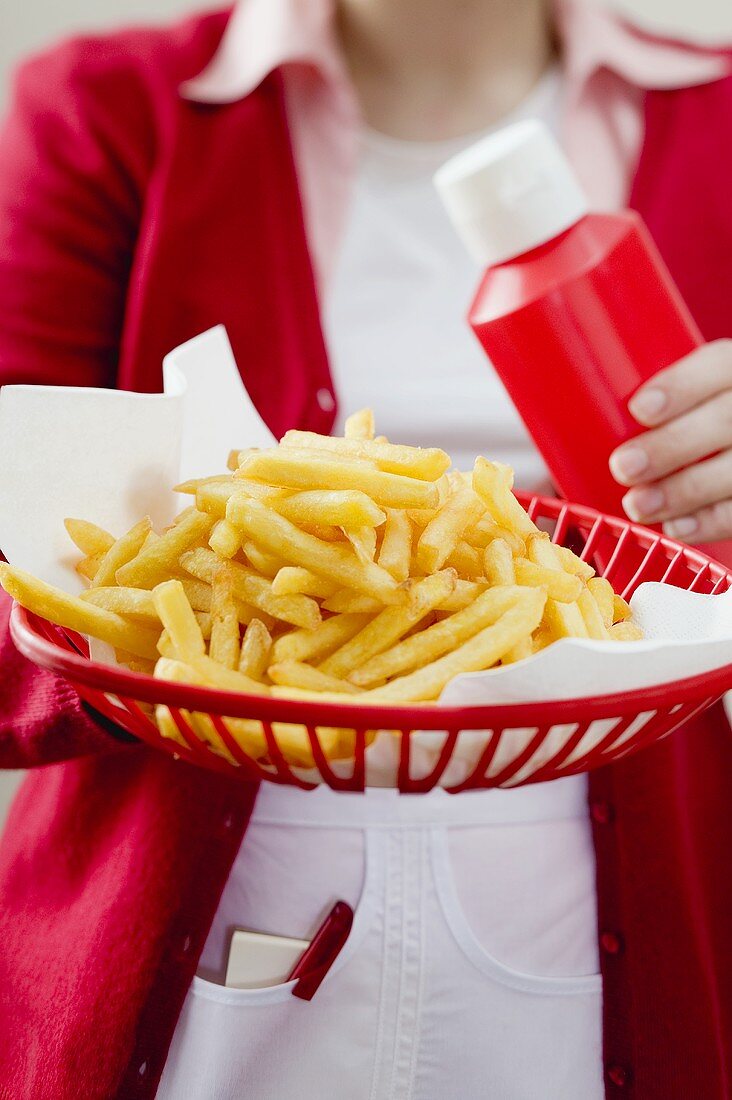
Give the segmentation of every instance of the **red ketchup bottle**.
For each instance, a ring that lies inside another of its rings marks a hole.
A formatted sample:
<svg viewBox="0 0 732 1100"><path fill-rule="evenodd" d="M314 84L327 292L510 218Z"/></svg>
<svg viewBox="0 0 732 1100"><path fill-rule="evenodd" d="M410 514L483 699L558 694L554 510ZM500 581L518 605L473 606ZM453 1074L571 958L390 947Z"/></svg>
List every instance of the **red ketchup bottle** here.
<svg viewBox="0 0 732 1100"><path fill-rule="evenodd" d="M469 313L470 323L540 451L558 489L568 499L614 514L623 514L621 500L627 490L614 480L607 464L613 449L642 430L627 410L628 400L641 384L700 345L704 341L639 215L631 212L593 214L571 168L548 129L537 121L526 121L497 132L450 160L435 176L436 185L452 221L470 252L487 268ZM706 547L709 553L730 556L730 543Z"/></svg>

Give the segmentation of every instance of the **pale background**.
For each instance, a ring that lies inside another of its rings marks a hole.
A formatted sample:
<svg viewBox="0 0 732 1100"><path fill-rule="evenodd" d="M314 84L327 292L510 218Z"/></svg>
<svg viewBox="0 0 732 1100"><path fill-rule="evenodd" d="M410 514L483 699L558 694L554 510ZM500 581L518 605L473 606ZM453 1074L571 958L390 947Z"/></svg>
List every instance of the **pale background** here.
<svg viewBox="0 0 732 1100"><path fill-rule="evenodd" d="M224 8L227 0L99 0L0 0L0 109L7 95L8 75L16 59L61 36L81 30L92 30L132 22L160 21L203 8ZM702 42L732 41L732 0L606 0L653 30L693 37Z"/></svg>
<svg viewBox="0 0 732 1100"><path fill-rule="evenodd" d="M16 60L62 36L81 31L96 30L124 23L162 21L202 8L224 7L225 3L190 0L0 0L0 111L6 103L10 74ZM683 35L705 43L732 42L732 0L613 0L615 6L646 27L670 35ZM3 818L8 800L19 778L17 773L0 774L0 823Z"/></svg>

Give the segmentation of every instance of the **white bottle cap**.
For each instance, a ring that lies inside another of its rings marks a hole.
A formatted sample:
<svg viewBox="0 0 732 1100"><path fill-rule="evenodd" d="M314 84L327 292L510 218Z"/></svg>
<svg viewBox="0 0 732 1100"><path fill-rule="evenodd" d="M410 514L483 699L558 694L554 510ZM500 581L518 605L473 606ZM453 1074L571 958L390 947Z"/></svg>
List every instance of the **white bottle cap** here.
<svg viewBox="0 0 732 1100"><path fill-rule="evenodd" d="M514 124L488 136L449 160L435 173L434 182L453 224L470 253L484 265L491 266L522 254L553 238L571 226L588 212L588 203L569 163L547 127L539 121L529 120Z"/></svg>

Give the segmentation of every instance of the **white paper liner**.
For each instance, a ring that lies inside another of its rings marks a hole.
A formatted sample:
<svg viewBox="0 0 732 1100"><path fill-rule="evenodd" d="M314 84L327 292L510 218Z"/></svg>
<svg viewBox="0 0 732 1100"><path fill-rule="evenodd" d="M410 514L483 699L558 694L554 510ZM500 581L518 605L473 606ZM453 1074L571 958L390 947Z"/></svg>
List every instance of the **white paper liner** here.
<svg viewBox="0 0 732 1100"><path fill-rule="evenodd" d="M164 394L150 395L100 389L5 385L0 392L0 546L10 562L72 592L83 588L73 566L76 555L62 524L66 516L91 520L119 535L148 513L156 526L168 523L181 503L169 487L186 478L225 471L227 454L233 447L270 446L275 442L245 391L223 326L218 326L176 349L164 360ZM632 599L633 616L647 636L643 642L621 643L563 640L525 661L496 670L459 676L446 687L440 701L450 706L473 706L601 695L668 683L732 663L732 591L713 597L654 583L641 585ZM395 786L399 739L382 732L367 750L367 783L376 786ZM484 749L490 731L462 731L440 785L460 783L469 774ZM423 731L413 736L410 774L418 779L432 772L447 734ZM496 775L529 744L536 730L516 729L505 733L487 775ZM559 750L575 729L571 724L554 728L512 783L528 776ZM605 738L618 720L595 721L569 757L567 765ZM617 738L620 743L642 728L652 715L642 715ZM350 775L352 761L332 763L336 775ZM305 780L318 781L314 770L292 769ZM107 647L94 646L94 658L109 658Z"/></svg>

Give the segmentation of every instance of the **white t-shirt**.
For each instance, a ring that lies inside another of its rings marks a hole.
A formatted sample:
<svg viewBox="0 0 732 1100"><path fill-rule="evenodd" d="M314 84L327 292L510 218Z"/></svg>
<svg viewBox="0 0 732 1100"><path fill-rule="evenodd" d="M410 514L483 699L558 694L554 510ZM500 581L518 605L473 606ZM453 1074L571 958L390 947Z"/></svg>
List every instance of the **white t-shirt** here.
<svg viewBox="0 0 732 1100"><path fill-rule="evenodd" d="M470 257L446 215L431 178L439 166L483 134L450 142L408 143L365 130L353 197L333 285L326 297L324 323L340 414L335 433L340 433L346 415L366 405L375 408L377 431L395 442L444 448L459 469L470 469L480 453L513 466L517 485L530 489L548 480L546 468L498 377L465 319L481 275L480 265ZM500 124L537 116L556 130L561 106L562 83L559 71L551 69L520 108Z"/></svg>

